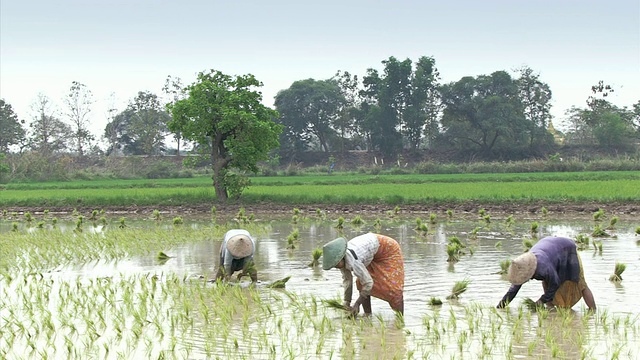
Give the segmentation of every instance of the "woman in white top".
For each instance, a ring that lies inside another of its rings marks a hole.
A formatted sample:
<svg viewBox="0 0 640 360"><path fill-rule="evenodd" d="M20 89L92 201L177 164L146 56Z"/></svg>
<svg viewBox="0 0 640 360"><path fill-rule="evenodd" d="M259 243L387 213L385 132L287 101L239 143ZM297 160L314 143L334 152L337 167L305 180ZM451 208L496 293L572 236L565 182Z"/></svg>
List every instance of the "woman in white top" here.
<svg viewBox="0 0 640 360"><path fill-rule="evenodd" d="M223 242L220 248L220 259L216 279L222 279L227 280L232 276L234 272L242 270L243 271L238 277L248 274L253 282L257 282L257 271L253 265L253 257L255 249L255 242L248 231L241 229L232 229L225 234Z"/></svg>
<svg viewBox="0 0 640 360"><path fill-rule="evenodd" d="M352 314L357 315L361 304L366 315L371 315L371 296L387 301L394 310L402 314L404 313L403 291L404 283L404 264L402 252L397 241L387 236L372 233L368 233L356 237L347 242L344 238L338 238L326 244L323 248L323 269L328 270L334 267L340 269L343 277L344 297L344 305L350 307ZM353 282L353 273L357 277L356 285L360 295L352 307L351 305Z"/></svg>

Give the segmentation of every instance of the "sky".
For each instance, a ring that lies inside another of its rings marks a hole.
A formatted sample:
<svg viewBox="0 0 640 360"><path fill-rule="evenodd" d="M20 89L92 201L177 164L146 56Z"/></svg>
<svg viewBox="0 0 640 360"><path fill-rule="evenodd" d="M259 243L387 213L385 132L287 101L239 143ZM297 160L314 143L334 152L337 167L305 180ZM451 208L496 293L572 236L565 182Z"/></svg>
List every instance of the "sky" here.
<svg viewBox="0 0 640 360"><path fill-rule="evenodd" d="M554 125L560 129L566 110L573 106L584 107L591 87L602 80L616 90L608 99L616 105L630 107L640 99L640 0L546 0L424 1L410 0L381 1L205 0L179 1L153 0L0 0L0 97L10 104L20 119L31 122L34 114L32 107L39 93L48 96L63 114L63 101L73 81L81 82L93 93L94 103L90 117L90 129L97 137L101 136L108 121L106 110L112 102L122 111L140 90L160 95L167 76L178 77L187 85L195 81L197 73L214 69L229 75L252 74L265 85L261 89L264 104L271 107L278 91L289 88L294 81L310 78L325 81L341 70L362 77L369 68L383 70L382 61L392 56L401 61L408 58L415 62L422 56L434 57L443 83L455 82L466 76L487 75L500 70L512 71L525 66L531 67L552 90Z"/></svg>

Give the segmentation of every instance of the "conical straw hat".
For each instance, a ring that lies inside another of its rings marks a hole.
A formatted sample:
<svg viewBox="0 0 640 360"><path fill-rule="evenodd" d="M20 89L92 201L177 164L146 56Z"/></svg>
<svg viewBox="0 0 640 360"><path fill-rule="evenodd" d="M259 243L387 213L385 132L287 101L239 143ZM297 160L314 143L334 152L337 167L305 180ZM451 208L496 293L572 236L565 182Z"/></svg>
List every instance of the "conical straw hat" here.
<svg viewBox="0 0 640 360"><path fill-rule="evenodd" d="M339 237L324 245L323 248L323 269L328 270L336 266L344 256L346 252L347 246L347 242L345 238Z"/></svg>
<svg viewBox="0 0 640 360"><path fill-rule="evenodd" d="M243 258L252 255L253 251L253 244L251 240L248 235L239 234L233 236L228 239L227 244L227 250L236 258Z"/></svg>
<svg viewBox="0 0 640 360"><path fill-rule="evenodd" d="M537 265L537 260L535 255L531 252L527 252L520 255L513 260L510 266L508 273L508 278L511 283L515 285L520 285L526 282L531 279L535 272Z"/></svg>

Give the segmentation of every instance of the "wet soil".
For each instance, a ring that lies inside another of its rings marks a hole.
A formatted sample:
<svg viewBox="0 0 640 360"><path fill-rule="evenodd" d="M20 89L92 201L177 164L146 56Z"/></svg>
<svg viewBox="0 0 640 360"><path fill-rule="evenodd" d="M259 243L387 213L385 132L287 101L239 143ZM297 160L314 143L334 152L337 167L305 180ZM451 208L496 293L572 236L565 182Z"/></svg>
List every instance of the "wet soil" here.
<svg viewBox="0 0 640 360"><path fill-rule="evenodd" d="M640 203L574 203L550 204L542 202L536 203L510 203L492 204L473 201L459 203L426 205L422 204L409 204L397 205L399 209L396 214L396 205L383 204L352 204L348 205L334 204L300 204L302 205L273 203L245 204L237 203L172 206L133 206L81 207L19 207L6 210L21 213L28 211L34 214L42 213L47 209L50 213L63 214L71 213L75 210L81 213L89 213L95 209L103 210L107 213L141 215L152 214L156 209L165 214L203 216L210 216L212 207L215 206L217 214L235 214L243 207L246 214L264 214L289 216L293 214L293 209L298 209L304 215L316 214L318 209L327 214L352 215L358 215L370 217L381 216L387 216L391 212L398 215L407 215L425 213L444 213L448 210L454 211L457 215L466 214L477 216L479 210L483 209L493 215L523 215L540 213L544 207L552 214L574 215L576 216L589 215L601 209L609 215L626 216L640 215Z"/></svg>

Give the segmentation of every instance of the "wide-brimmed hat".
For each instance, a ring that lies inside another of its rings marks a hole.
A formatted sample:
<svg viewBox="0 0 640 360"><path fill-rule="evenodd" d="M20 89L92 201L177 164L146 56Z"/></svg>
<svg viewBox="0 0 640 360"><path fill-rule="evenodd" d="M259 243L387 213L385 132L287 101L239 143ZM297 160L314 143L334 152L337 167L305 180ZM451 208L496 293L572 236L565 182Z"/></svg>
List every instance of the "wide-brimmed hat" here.
<svg viewBox="0 0 640 360"><path fill-rule="evenodd" d="M532 278L535 272L537 265L537 260L535 255L530 252L526 252L513 259L509 268L508 274L508 278L511 283L515 285L520 285L526 282Z"/></svg>
<svg viewBox="0 0 640 360"><path fill-rule="evenodd" d="M248 235L243 234L239 234L231 237L227 240L227 250L236 258L243 258L252 255L253 251L253 243Z"/></svg>
<svg viewBox="0 0 640 360"><path fill-rule="evenodd" d="M344 256L346 252L347 247L347 243L346 239L340 237L331 241L323 246L323 269L328 270L336 266Z"/></svg>

